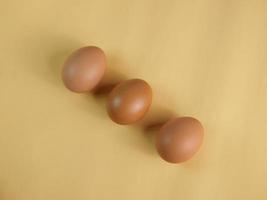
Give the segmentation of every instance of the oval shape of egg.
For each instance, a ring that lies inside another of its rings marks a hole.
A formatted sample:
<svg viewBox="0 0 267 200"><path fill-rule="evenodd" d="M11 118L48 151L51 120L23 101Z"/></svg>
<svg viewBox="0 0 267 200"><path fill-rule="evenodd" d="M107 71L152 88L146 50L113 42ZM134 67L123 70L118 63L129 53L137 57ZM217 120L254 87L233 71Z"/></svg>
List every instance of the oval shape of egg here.
<svg viewBox="0 0 267 200"><path fill-rule="evenodd" d="M199 149L202 143L203 138L204 130L201 124L197 119L190 117L181 117L179 118L171 119L161 128L159 132L156 136L156 148L161 157L166 161L172 163L178 163L183 162L191 158Z"/></svg>
<svg viewBox="0 0 267 200"><path fill-rule="evenodd" d="M88 46L79 49L75 51L68 57L63 66L62 77L64 83L67 88L74 92L80 93L89 91L93 89L99 83L103 76L106 68L106 58L104 52L100 48L93 46Z"/></svg>
<svg viewBox="0 0 267 200"><path fill-rule="evenodd" d="M113 89L109 95L107 102L107 110L110 117L113 121L119 124L130 124L135 122L143 118L146 113L149 109L152 101L152 90L148 83L143 80L139 79L131 79L123 82L119 84Z"/></svg>

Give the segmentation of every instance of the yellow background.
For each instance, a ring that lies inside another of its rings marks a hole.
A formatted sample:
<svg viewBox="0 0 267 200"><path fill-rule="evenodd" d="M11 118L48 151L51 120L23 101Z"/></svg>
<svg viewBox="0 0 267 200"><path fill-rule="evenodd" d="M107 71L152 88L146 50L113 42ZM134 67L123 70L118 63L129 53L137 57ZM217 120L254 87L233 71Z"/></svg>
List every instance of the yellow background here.
<svg viewBox="0 0 267 200"><path fill-rule="evenodd" d="M232 0L186 0L182 1L128 0L46 0L8 1L0 0L0 200L83 200L87 199L142 200L227 200L267 200L267 123L266 119L267 107L267 1ZM149 115L155 118L161 117L169 111L177 115L193 116L201 120L206 129L204 143L199 153L190 161L180 165L168 164L159 158L153 146L153 137L147 136L140 126L120 126L113 123L106 115L104 99L89 95L71 93L63 86L60 75L62 62L71 51L85 45L97 45L104 49L109 61L109 68L129 78L142 78L149 82L154 90L154 98L153 107ZM157 106L163 111L155 111Z"/></svg>

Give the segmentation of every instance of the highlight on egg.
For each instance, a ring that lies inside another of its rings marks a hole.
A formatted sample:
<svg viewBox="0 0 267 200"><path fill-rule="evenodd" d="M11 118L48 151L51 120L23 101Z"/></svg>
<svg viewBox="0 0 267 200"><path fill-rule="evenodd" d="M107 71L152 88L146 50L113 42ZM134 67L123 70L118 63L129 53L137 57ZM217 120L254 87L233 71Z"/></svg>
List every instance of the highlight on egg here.
<svg viewBox="0 0 267 200"><path fill-rule="evenodd" d="M168 121L159 131L156 136L156 148L160 156L166 161L172 163L179 163L184 162L192 158L196 153L199 149L203 141L204 129L200 122L196 119L191 117L181 117L179 118L175 118Z"/></svg>
<svg viewBox="0 0 267 200"><path fill-rule="evenodd" d="M68 57L63 66L62 74L62 78L65 85L68 89L74 92L80 93L90 91L96 87L103 77L106 67L106 63L107 63L105 54L102 49L95 46L87 46L79 49L75 51Z"/></svg>
<svg viewBox="0 0 267 200"><path fill-rule="evenodd" d="M107 104L107 110L108 114L113 121L119 124L131 124L136 122L142 119L148 111L151 105L152 99L152 90L148 83L143 80L139 79L131 79L122 82L116 86L110 93L108 97Z"/></svg>

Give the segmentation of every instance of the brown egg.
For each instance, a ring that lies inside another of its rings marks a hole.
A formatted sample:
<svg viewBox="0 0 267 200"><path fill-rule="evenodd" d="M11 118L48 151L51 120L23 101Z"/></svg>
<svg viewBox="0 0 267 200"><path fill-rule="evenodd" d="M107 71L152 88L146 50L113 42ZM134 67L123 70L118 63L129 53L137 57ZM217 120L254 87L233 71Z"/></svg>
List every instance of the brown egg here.
<svg viewBox="0 0 267 200"><path fill-rule="evenodd" d="M152 101L152 90L148 83L143 80L139 79L131 79L123 82L119 84L113 89L109 95L107 103L107 110L110 117L113 121L119 124L130 124L135 122L143 118L147 111L148 111Z"/></svg>
<svg viewBox="0 0 267 200"><path fill-rule="evenodd" d="M104 52L100 48L93 46L88 46L79 49L75 51L69 56L64 64L62 74L62 78L64 83L67 88L74 92L80 93L89 91L93 89L100 81L104 74L106 67L106 58Z"/></svg>
<svg viewBox="0 0 267 200"><path fill-rule="evenodd" d="M168 162L173 163L178 163L183 162L191 158L199 149L202 143L203 138L204 130L201 124L198 120L191 117L181 117L179 118L171 119L161 128L159 132L156 136L156 147L158 152L162 158Z"/></svg>

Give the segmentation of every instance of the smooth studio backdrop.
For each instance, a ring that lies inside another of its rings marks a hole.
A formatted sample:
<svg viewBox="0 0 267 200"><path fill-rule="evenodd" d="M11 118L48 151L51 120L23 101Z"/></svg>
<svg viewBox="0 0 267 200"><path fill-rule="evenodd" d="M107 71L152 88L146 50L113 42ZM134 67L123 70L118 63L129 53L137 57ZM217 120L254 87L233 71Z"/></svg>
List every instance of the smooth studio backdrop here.
<svg viewBox="0 0 267 200"><path fill-rule="evenodd" d="M94 200L98 199L131 200L252 200L267 200L267 123L266 119L267 107L267 4L265 0L232 0L160 0L56 0L0 0L0 200ZM159 158L153 146L153 138L140 125L128 126L120 126L113 123L108 117L105 110L105 99L87 94L75 94L70 92L63 86L60 75L61 65L66 57L71 51L85 45L97 45L105 50L109 63L109 69L127 78L142 78L150 83L154 91L153 108L149 114L149 118L158 118L168 114L193 116L201 120L205 128L205 136L204 143L199 153L190 161L180 165L168 164Z"/></svg>

